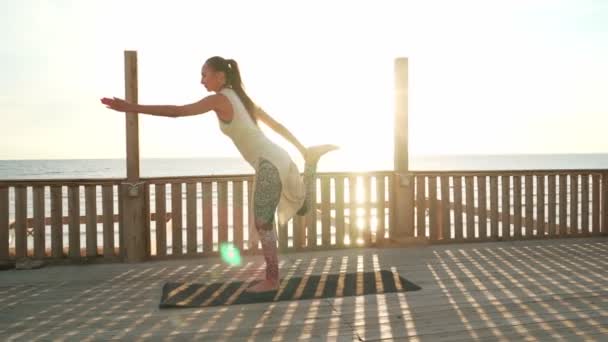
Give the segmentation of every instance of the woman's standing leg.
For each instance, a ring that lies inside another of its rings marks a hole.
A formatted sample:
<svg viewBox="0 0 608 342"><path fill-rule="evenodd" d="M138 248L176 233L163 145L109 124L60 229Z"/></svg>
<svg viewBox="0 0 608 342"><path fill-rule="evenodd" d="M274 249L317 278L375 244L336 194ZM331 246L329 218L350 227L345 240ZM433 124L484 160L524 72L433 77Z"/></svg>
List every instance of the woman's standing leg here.
<svg viewBox="0 0 608 342"><path fill-rule="evenodd" d="M253 292L258 292L269 291L277 289L279 280L277 238L274 222L275 214L281 195L282 186L278 169L273 164L266 160L261 160L258 165L258 169L256 172L256 182L254 194L254 214L256 229L259 235L266 264L266 279L251 287L246 291Z"/></svg>
<svg viewBox="0 0 608 342"><path fill-rule="evenodd" d="M266 280L273 283L278 283L279 278L278 263L277 235L275 229L267 230L263 229L258 231L262 245L263 252L266 264Z"/></svg>

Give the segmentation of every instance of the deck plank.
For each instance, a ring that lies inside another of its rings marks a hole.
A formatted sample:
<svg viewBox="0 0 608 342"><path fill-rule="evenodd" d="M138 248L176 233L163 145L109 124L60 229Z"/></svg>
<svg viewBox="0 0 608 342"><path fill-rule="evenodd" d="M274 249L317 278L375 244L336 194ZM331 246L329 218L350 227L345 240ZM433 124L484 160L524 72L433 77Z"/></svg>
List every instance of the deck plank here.
<svg viewBox="0 0 608 342"><path fill-rule="evenodd" d="M36 270L0 271L0 340L105 340L112 339L191 340L195 339L244 340L400 340L404 339L438 341L471 340L520 340L525 339L600 340L608 334L608 239L604 237L577 238L439 245L410 248L375 248L289 253L280 255L282 276L299 276L308 270L313 273L365 270L394 269L402 276L422 287L420 291L374 295L187 309L158 310L160 288L165 281L188 281L195 282L250 278L265 267L262 255L246 256L242 267L228 267L215 257L133 263L116 263L81 265L52 265Z"/></svg>

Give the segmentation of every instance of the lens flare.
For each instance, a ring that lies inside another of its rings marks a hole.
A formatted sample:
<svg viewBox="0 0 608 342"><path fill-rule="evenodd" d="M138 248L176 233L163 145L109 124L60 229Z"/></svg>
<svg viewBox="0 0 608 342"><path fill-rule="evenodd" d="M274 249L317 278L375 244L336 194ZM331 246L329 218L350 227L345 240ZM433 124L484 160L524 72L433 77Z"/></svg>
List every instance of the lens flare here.
<svg viewBox="0 0 608 342"><path fill-rule="evenodd" d="M234 246L233 244L225 242L220 245L220 256L222 260L226 263L230 265L237 266L241 265L241 257L239 249Z"/></svg>

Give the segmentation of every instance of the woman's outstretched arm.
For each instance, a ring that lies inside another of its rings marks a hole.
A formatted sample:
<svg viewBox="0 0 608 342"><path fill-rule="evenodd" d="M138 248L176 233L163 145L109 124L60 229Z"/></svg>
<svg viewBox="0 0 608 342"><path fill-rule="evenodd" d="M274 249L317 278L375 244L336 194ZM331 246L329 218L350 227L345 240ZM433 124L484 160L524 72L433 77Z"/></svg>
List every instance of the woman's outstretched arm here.
<svg viewBox="0 0 608 342"><path fill-rule="evenodd" d="M274 119L262 109L258 108L256 112L256 117L265 124L273 130L283 137L297 148L305 159L307 154L307 149L288 129Z"/></svg>
<svg viewBox="0 0 608 342"><path fill-rule="evenodd" d="M118 98L104 98L100 100L108 108L122 112L130 112L160 116L175 118L187 116L191 116L205 113L211 111L222 112L231 111L231 107L226 98L216 94L205 97L201 100L191 104L185 105L145 105L133 104Z"/></svg>

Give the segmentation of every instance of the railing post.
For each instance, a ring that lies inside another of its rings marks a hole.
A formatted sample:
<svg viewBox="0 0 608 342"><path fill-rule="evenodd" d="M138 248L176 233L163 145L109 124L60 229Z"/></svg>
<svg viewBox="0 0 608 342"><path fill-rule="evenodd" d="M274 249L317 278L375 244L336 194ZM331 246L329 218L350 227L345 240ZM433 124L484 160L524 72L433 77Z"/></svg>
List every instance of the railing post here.
<svg viewBox="0 0 608 342"><path fill-rule="evenodd" d="M393 185L394 201L391 212L393 216L390 232L391 239L400 242L406 242L414 238L414 180L412 175L409 171L408 138L408 58L397 58L395 61L395 110L394 133L394 178Z"/></svg>
<svg viewBox="0 0 608 342"><path fill-rule="evenodd" d="M0 270L2 269L2 265L7 263L9 259L9 190L8 186L0 185Z"/></svg>
<svg viewBox="0 0 608 342"><path fill-rule="evenodd" d="M145 219L147 215L146 210L144 184L140 181L139 166L139 145L138 122L138 114L130 112L126 114L126 153L127 181L121 185L120 195L123 199L123 216L124 238L126 250L126 258L128 262L136 262L143 261L146 257L146 252ZM137 51L124 51L125 65L125 99L129 102L134 103L138 103L138 84Z"/></svg>
<svg viewBox="0 0 608 342"><path fill-rule="evenodd" d="M602 235L608 235L608 173L604 172L601 176L601 224L600 231Z"/></svg>

